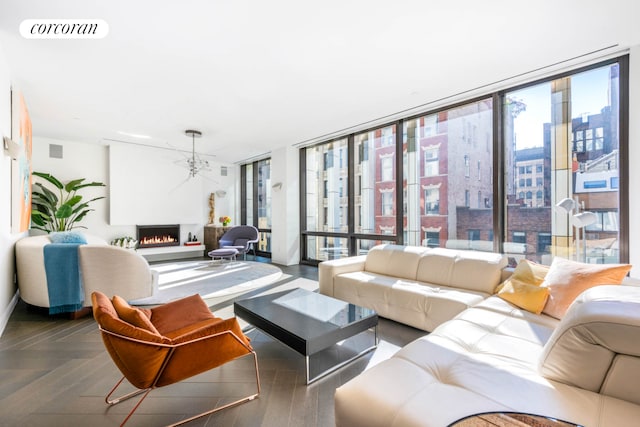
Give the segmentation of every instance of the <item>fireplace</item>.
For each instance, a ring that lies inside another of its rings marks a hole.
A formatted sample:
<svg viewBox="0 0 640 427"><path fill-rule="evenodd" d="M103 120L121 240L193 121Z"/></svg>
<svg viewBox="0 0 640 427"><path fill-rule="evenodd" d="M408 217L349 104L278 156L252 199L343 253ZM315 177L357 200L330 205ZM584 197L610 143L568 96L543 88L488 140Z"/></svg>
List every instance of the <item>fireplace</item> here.
<svg viewBox="0 0 640 427"><path fill-rule="evenodd" d="M136 225L137 232L138 248L145 248L169 246L180 246L180 225Z"/></svg>

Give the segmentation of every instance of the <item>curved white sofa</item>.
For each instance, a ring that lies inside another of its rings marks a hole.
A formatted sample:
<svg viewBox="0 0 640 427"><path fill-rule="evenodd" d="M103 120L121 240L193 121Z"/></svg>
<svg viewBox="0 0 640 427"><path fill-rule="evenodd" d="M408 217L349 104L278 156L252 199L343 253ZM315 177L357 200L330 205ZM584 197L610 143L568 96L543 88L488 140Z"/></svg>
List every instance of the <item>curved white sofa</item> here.
<svg viewBox="0 0 640 427"><path fill-rule="evenodd" d="M96 290L109 295L116 294L126 299L136 299L151 296L157 284L158 277L157 272L151 270L147 261L140 255L133 251L108 245L105 240L88 234L83 234L87 241L87 245L80 245L78 249L80 269L83 278L84 300L84 306L91 306L91 293ZM28 304L40 307L50 307L43 251L44 246L52 242L47 235L40 235L22 238L15 243L15 252L18 284L21 298Z"/></svg>

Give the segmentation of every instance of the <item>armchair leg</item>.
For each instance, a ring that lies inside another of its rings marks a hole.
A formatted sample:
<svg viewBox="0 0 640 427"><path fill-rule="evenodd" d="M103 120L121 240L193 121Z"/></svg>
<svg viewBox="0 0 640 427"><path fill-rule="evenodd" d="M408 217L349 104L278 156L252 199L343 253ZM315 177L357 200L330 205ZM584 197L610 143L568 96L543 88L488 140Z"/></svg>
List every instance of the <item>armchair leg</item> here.
<svg viewBox="0 0 640 427"><path fill-rule="evenodd" d="M256 379L256 386L257 388L256 393L247 396L230 403L224 405L191 417L187 419L182 420L177 423L168 425L167 427L175 427L189 422L194 420L214 413L230 407L234 406L253 400L259 396L260 392L260 385L258 363L257 356L254 350L251 353L254 359L254 363Z"/></svg>
<svg viewBox="0 0 640 427"><path fill-rule="evenodd" d="M257 356L254 350L249 354L253 355L256 381L256 392L235 401L177 422L177 423L168 425L167 427L173 427L181 425L202 417L209 415L227 408L233 406L253 400L259 396L261 388L260 385L259 372ZM108 405L112 406L141 394L144 394L135 405L120 425L120 427L123 427L137 409L153 388L137 390L122 396L114 399L110 399L111 396L121 384L125 378L123 376L107 395L105 401Z"/></svg>
<svg viewBox="0 0 640 427"><path fill-rule="evenodd" d="M105 402L110 406L115 405L131 398L144 393L144 394L135 405L120 425L120 427L123 427L140 405L142 402L148 395L151 392L152 388L142 389L137 390L114 399L110 399L111 396L115 391L121 384L126 377L122 377L116 384L108 394L105 398Z"/></svg>

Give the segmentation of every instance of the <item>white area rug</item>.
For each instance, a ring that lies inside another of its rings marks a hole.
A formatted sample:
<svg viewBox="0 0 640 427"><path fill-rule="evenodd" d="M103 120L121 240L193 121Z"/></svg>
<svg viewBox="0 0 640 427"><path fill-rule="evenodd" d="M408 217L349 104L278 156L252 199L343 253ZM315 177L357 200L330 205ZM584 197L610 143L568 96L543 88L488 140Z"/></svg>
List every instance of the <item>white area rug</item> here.
<svg viewBox="0 0 640 427"><path fill-rule="evenodd" d="M150 268L159 272L159 281L158 290L150 297L129 301L135 305L151 305L160 304L192 295L196 293L201 295L203 299L222 297L243 293L272 283L280 279L283 275L282 271L277 267L271 264L248 261L185 261L154 265Z"/></svg>

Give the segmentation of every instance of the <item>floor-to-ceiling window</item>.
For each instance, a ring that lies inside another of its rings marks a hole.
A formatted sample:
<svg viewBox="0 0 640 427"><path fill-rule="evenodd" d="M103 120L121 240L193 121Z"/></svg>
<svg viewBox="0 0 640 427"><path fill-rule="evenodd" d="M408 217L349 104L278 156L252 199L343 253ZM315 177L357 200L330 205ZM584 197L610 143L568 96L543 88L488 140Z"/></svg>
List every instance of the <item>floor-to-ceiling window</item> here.
<svg viewBox="0 0 640 427"><path fill-rule="evenodd" d="M241 166L241 218L242 224L252 225L258 228L259 232L259 241L256 246L256 252L258 255L270 257L271 253L271 159L265 159Z"/></svg>
<svg viewBox="0 0 640 427"><path fill-rule="evenodd" d="M396 176L397 165L396 156L396 125L391 125L354 135L354 190L355 222L353 230L355 253L359 254L365 253L372 247L385 241L391 237L394 241L398 230L396 218L397 201Z"/></svg>
<svg viewBox="0 0 640 427"><path fill-rule="evenodd" d="M612 63L507 92L504 96L504 133L505 153L509 167L505 171L505 215L506 221L504 249L513 259L526 258L546 263L555 255L592 263L615 263L620 261L620 128L620 64Z"/></svg>
<svg viewBox="0 0 640 427"><path fill-rule="evenodd" d="M325 260L349 256L347 239L348 227L349 169L348 164L349 160L348 143L347 139L341 139L307 149L304 161L306 169L304 177L305 191L306 216L304 220L306 224L306 230L313 233L307 236L306 243L303 249L309 259L318 260Z"/></svg>
<svg viewBox="0 0 640 427"><path fill-rule="evenodd" d="M485 97L443 108L305 148L301 152L301 178L304 183L302 234L302 261L314 262L364 253L375 244L386 242L415 245L492 251L499 250L508 255L512 266L522 257L547 264L554 255L594 263L626 262L628 258L626 204L628 191L626 178L628 102L628 57L622 57L529 84L489 94Z"/></svg>
<svg viewBox="0 0 640 427"><path fill-rule="evenodd" d="M493 113L492 98L486 98L435 113L403 121L403 151L404 161L403 186L407 207L403 220L405 244L431 247L438 246L464 249L493 250L493 194L492 175L493 149Z"/></svg>

